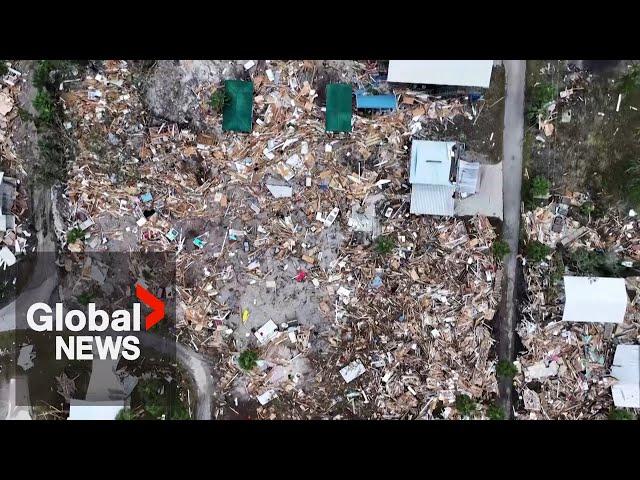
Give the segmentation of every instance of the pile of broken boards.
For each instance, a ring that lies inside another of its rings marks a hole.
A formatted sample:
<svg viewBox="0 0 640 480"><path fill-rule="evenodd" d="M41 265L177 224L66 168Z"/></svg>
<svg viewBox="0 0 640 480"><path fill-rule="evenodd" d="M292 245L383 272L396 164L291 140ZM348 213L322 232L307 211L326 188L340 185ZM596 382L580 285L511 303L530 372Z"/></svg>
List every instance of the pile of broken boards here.
<svg viewBox="0 0 640 480"><path fill-rule="evenodd" d="M456 418L455 395L466 394L485 406L497 395L491 323L498 304L500 276L489 250L496 233L485 217L465 221L409 216L408 143L417 123L427 129L448 124L457 114L470 115L464 99L443 100L403 91L399 110L366 116L355 115L352 134L326 134L322 109L312 85L316 67L313 62L272 62L250 71L255 90L252 134L222 132L220 115L210 111L206 133L195 133L171 124L151 124L126 62L107 61L102 73L87 77L62 94L70 126L78 142L78 154L67 183L67 228L78 227L85 233L73 249L176 250L177 259L178 322L180 341L219 360L217 368L226 397L233 399L241 389L250 400L258 399L260 418L326 418L338 415L377 418ZM288 283L296 286L295 293L322 321L297 318L297 326L276 317L252 327L264 314L246 292L287 288ZM238 367L238 355L249 347L259 352L258 366L248 374ZM377 254L372 244L381 234L391 238L396 246L387 254ZM209 96L219 85L203 84L194 89L207 112ZM234 403L221 401L216 416L225 416ZM362 87L367 75L344 79Z"/></svg>
<svg viewBox="0 0 640 480"><path fill-rule="evenodd" d="M562 322L564 294L561 275L554 274L559 264L559 253L553 250L549 258L538 264L526 263L523 268L527 297L521 306L521 320L516 330L524 347L518 358L519 373L515 380L518 397L516 404L516 417L523 419L605 419L613 405L611 386L617 381L611 376L611 367L616 346L620 344L640 344L640 284L637 277L626 277L627 292L631 292L623 324L603 324ZM527 239L538 240L552 247L559 243L571 252L578 248L599 249L615 253L620 262L640 262L640 224L634 216L624 218L612 213L597 219L584 226L567 216L563 216L564 230L560 232L552 232L553 219L558 211L553 203L547 207L524 213L524 226Z"/></svg>
<svg viewBox="0 0 640 480"><path fill-rule="evenodd" d="M0 78L0 235L0 268L5 268L17 262L15 255L26 253L28 238L32 235L22 222L28 217L28 200L26 191L21 184L27 174L22 164L24 160L18 155L13 139L13 134L16 120L19 120L19 97L22 85L22 74L7 63L8 72Z"/></svg>

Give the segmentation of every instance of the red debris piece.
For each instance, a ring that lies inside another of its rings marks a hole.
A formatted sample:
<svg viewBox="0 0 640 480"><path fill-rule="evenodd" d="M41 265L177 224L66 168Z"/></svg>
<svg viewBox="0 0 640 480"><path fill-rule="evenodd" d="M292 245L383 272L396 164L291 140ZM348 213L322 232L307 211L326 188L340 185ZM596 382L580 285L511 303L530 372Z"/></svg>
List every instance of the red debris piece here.
<svg viewBox="0 0 640 480"><path fill-rule="evenodd" d="M296 281L298 282L302 282L306 278L307 274L304 270L300 270L295 278Z"/></svg>

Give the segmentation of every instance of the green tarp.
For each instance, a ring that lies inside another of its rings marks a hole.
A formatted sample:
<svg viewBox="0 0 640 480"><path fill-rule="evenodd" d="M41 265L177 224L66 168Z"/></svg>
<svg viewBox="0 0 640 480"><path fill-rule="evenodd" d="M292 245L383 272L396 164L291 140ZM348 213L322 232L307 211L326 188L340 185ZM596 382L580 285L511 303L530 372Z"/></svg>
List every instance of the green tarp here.
<svg viewBox="0 0 640 480"><path fill-rule="evenodd" d="M225 92L228 97L223 109L223 122L222 127L224 131L230 131L251 132L252 128L253 83L251 82L236 80L225 80Z"/></svg>
<svg viewBox="0 0 640 480"><path fill-rule="evenodd" d="M352 88L349 84L341 83L335 84L328 84L326 88L326 131L331 132L351 132L352 101Z"/></svg>

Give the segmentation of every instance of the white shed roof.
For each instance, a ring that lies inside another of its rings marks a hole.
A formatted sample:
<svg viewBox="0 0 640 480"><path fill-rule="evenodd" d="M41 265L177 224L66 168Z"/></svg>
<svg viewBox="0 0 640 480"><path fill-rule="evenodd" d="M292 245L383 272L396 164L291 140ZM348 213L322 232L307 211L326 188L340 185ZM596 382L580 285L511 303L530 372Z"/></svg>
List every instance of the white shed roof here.
<svg viewBox="0 0 640 480"><path fill-rule="evenodd" d="M390 60L387 81L392 82L460 86L471 86L487 88L489 87L493 64L493 60Z"/></svg>
<svg viewBox="0 0 640 480"><path fill-rule="evenodd" d="M612 386L612 394L614 403L617 407L636 408L640 408L640 345L618 345L615 353L611 371L611 375L617 379L618 383Z"/></svg>
<svg viewBox="0 0 640 480"><path fill-rule="evenodd" d="M563 317L563 321L621 323L623 322L628 298L626 291L624 278L583 277L564 276L565 302Z"/></svg>
<svg viewBox="0 0 640 480"><path fill-rule="evenodd" d="M410 169L410 176L409 181L413 184L439 185L450 186L452 185L449 180L451 165L452 150L456 142L431 141L421 140L413 140L411 148Z"/></svg>

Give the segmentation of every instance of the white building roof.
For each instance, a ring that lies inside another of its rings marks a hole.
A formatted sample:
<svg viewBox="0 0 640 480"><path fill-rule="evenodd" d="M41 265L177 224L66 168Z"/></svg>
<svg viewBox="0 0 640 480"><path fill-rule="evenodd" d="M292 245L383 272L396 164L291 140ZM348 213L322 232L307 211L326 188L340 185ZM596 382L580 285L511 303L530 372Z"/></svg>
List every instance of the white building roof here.
<svg viewBox="0 0 640 480"><path fill-rule="evenodd" d="M450 186L453 184L449 180L451 166L452 150L456 142L429 141L423 140L414 140L411 147L410 170L410 183L415 184L438 185Z"/></svg>
<svg viewBox="0 0 640 480"><path fill-rule="evenodd" d="M471 86L487 88L489 87L493 64L493 60L390 60L387 81L392 82L460 86Z"/></svg>
<svg viewBox="0 0 640 480"><path fill-rule="evenodd" d="M435 185L413 184L411 194L410 213L415 214L439 215L448 216L454 216L454 200L453 196L455 188L453 186Z"/></svg>
<svg viewBox="0 0 640 480"><path fill-rule="evenodd" d="M124 407L124 400L117 402L97 402L72 399L70 401L70 407L68 420L115 420L117 415Z"/></svg>
<svg viewBox="0 0 640 480"><path fill-rule="evenodd" d="M640 408L640 345L618 345L615 353L611 371L611 375L617 379L618 383L612 386L612 394L614 403L616 407L636 408Z"/></svg>
<svg viewBox="0 0 640 480"><path fill-rule="evenodd" d="M596 322L623 323L628 298L626 291L624 278L582 277L564 276L565 302L563 317L563 321L582 322Z"/></svg>

